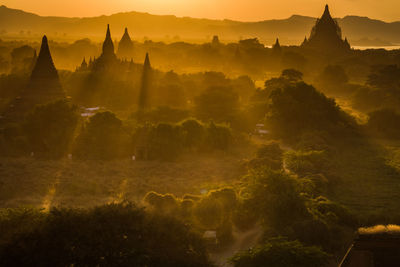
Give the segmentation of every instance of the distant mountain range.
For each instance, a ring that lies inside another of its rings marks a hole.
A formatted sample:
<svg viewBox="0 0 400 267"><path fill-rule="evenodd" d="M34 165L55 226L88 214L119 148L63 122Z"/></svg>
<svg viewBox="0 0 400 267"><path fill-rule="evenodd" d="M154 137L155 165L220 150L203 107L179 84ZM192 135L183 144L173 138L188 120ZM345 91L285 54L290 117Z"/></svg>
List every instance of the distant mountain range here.
<svg viewBox="0 0 400 267"><path fill-rule="evenodd" d="M24 38L35 37L46 33L51 39L70 40L86 37L97 40L104 37L107 23L111 26L113 38L119 39L122 35L124 28L128 27L133 39L142 41L145 36L150 39L175 41L180 40L202 41L210 40L213 35L218 35L222 41L235 41L239 39L256 37L265 43L272 43L278 36L283 44L299 44L305 36L309 36L312 27L315 23L316 18L294 15L287 19L275 20L268 20L256 22L243 22L228 20L215 20L184 17L153 15L146 13L133 12L119 13L113 15L83 18L51 17L45 17L0 5L0 38L10 38L15 37ZM364 17L348 16L336 19L342 28L343 36L347 37L353 45L380 45L400 44L400 22L389 23Z"/></svg>

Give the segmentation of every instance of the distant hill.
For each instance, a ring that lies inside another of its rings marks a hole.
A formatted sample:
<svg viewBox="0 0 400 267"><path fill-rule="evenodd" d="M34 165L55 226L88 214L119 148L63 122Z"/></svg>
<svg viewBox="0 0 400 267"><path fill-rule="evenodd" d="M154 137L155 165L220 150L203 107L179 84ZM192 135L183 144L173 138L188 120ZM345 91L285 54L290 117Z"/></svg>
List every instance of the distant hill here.
<svg viewBox="0 0 400 267"><path fill-rule="evenodd" d="M257 37L265 43L271 43L278 36L283 44L298 44L308 35L317 18L295 15L287 19L275 20L268 20L257 22L243 22L228 20L215 20L184 17L152 15L147 13L132 12L120 13L108 16L81 18L51 17L45 17L23 11L0 6L0 38L14 37L25 38L33 38L46 33L52 39L66 39L70 40L87 37L98 40L104 37L106 24L110 24L114 39L118 39L122 36L124 27L128 27L134 39L141 40L145 37L158 40L196 40L201 41L208 40L214 35L219 35L222 41L236 41L241 38L248 38ZM370 19L366 17L347 16L337 19L343 31L343 35L360 45L366 39L369 46L374 39L379 42L400 44L400 22L387 23L382 21Z"/></svg>

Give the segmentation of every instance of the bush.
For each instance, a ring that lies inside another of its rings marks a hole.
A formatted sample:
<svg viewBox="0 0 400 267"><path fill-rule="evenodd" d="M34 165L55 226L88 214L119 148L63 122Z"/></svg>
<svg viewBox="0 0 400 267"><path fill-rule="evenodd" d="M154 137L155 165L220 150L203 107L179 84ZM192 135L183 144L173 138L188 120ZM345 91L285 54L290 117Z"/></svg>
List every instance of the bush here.
<svg viewBox="0 0 400 267"><path fill-rule="evenodd" d="M276 238L269 240L264 244L248 250L246 251L237 253L230 261L234 264L235 267L254 267L258 266L281 267L283 266L288 267L318 267L323 266L329 261L329 255L321 250L320 248L312 246L312 247L305 246L298 241L289 241L283 238Z"/></svg>
<svg viewBox="0 0 400 267"><path fill-rule="evenodd" d="M107 160L129 156L130 138L123 128L122 123L112 112L101 112L91 117L82 130L76 141L75 148L75 153L79 158Z"/></svg>
<svg viewBox="0 0 400 267"><path fill-rule="evenodd" d="M52 209L40 224L35 224L33 228L17 234L8 242L0 247L0 262L5 266L200 266L211 266L203 242L200 237L190 231L187 226L171 218L146 214L143 209L138 208L131 204L112 204L87 210L77 209ZM24 223L31 224L30 220L25 220Z"/></svg>
<svg viewBox="0 0 400 267"><path fill-rule="evenodd" d="M30 150L39 156L53 158L58 158L63 156L67 153L73 137L79 118L77 107L64 100L60 100L60 101L38 106L28 115L23 126L24 132L26 136Z"/></svg>

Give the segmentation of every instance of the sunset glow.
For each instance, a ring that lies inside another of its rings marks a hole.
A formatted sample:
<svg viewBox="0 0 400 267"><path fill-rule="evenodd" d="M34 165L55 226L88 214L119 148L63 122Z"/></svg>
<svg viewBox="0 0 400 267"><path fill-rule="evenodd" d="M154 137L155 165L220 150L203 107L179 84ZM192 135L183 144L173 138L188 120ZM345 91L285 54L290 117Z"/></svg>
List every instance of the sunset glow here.
<svg viewBox="0 0 400 267"><path fill-rule="evenodd" d="M348 15L360 15L388 21L395 21L399 20L398 11L400 7L400 2L396 0L384 0L380 1L370 0L313 0L297 1L283 0L279 1L263 0L171 0L117 0L113 1L103 0L90 0L80 1L76 0L66 1L61 1L41 0L37 1L25 0L5 0L1 3L11 8L23 9L40 15L53 16L96 16L121 12L131 11L148 12L154 14L185 16L221 19L229 19L245 21L252 21L277 18L285 18L295 14L317 17L321 11L321 7L327 3L335 7L333 11L334 15L338 17L342 17Z"/></svg>

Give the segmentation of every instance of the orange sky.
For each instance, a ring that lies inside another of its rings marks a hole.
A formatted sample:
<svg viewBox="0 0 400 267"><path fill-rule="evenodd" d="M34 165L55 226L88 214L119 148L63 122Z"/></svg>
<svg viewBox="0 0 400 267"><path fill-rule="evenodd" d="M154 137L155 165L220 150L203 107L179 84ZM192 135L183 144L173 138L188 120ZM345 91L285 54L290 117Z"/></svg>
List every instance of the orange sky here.
<svg viewBox="0 0 400 267"><path fill-rule="evenodd" d="M184 16L225 19L223 18L246 21L252 21L277 18L286 18L293 14L298 14L312 16L320 16L326 3L330 4L332 13L336 17L342 17L346 15L360 15L388 21L400 21L400 0L305 0L192 0L67 0L3 0L0 3L12 8L21 9L41 15L70 16L96 16L104 14L112 14L117 12L130 11L138 11L147 12L155 14L171 14L179 16Z"/></svg>

